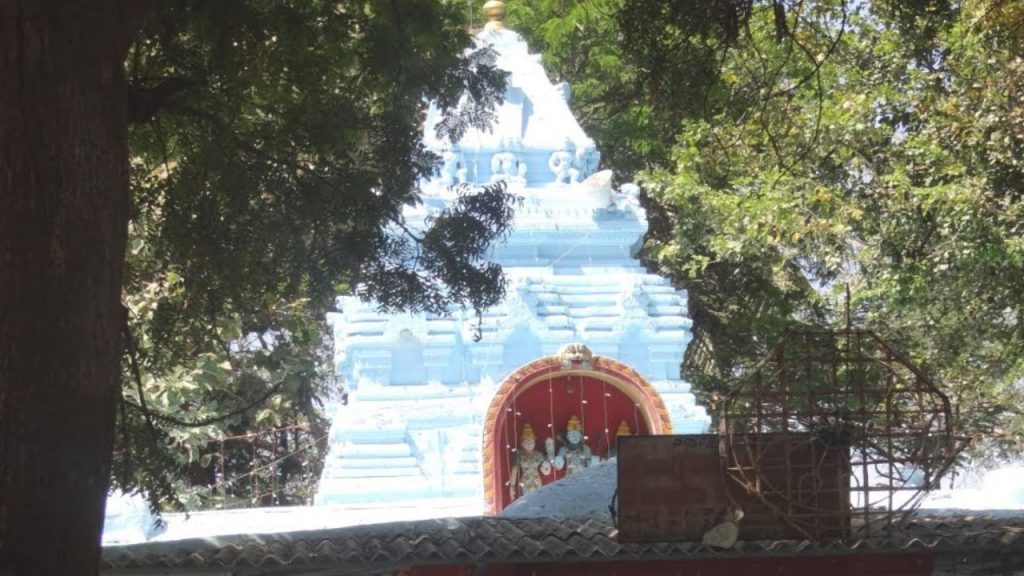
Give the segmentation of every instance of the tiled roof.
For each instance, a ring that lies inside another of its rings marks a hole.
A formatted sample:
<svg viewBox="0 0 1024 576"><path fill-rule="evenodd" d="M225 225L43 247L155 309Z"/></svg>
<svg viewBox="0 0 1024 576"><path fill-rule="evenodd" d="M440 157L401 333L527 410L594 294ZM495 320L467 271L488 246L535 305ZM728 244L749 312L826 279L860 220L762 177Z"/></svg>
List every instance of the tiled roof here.
<svg viewBox="0 0 1024 576"><path fill-rule="evenodd" d="M153 543L105 548L103 558L103 574L123 574L154 570L162 574L200 573L215 569L219 573L299 574L329 569L331 574L364 574L389 571L402 566L435 564L566 562L614 560L668 560L809 555L883 554L924 552L937 554L939 565L959 565L959 574L970 573L971 567L1024 558L1024 514L1017 512L997 514L918 516L901 532L891 536L843 541L740 541L733 549L718 551L693 542L636 544L618 543L614 526L593 519L587 521L482 517L407 522L344 528L334 530L226 537L216 539Z"/></svg>

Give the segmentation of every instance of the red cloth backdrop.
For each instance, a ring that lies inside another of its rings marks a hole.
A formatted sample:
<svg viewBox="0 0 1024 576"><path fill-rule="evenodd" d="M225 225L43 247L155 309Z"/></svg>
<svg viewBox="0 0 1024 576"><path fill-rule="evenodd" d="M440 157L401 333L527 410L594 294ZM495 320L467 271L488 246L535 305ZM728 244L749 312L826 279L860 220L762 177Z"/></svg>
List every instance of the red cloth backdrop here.
<svg viewBox="0 0 1024 576"><path fill-rule="evenodd" d="M649 433L641 406L613 385L594 377L578 374L553 374L548 378L538 381L528 388L515 394L499 417L497 436L493 445L497 459L496 473L500 499L499 511L511 503L507 488L511 466L516 451L520 450L519 441L524 424L529 423L535 432L537 450L544 454L545 438L555 437L555 452L563 445L567 423L571 416L576 415L582 422L586 443L594 454L607 459L609 449L621 421L627 422L633 434L645 435ZM564 472L555 472L543 478L545 484L564 476Z"/></svg>

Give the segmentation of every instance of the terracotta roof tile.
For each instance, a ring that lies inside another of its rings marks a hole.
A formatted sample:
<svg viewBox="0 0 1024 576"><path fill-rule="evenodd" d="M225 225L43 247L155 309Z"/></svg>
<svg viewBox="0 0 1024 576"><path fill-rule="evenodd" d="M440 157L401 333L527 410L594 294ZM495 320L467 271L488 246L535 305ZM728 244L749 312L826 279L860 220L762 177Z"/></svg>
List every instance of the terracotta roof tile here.
<svg viewBox="0 0 1024 576"><path fill-rule="evenodd" d="M960 565L965 556L993 561L1008 557L1024 557L1024 513L1005 513L1000 515L916 516L902 530L886 537L822 541L741 541L730 550L715 550L695 542L619 543L615 526L596 520L517 519L488 517L408 522L316 531L172 542L160 542L105 548L102 567L107 575L149 568L170 574L207 569L256 567L266 574L291 572L305 567L330 566L332 574L363 573L419 564L521 563L525 562L627 560L668 560L708 558L875 553L932 552L947 563Z"/></svg>

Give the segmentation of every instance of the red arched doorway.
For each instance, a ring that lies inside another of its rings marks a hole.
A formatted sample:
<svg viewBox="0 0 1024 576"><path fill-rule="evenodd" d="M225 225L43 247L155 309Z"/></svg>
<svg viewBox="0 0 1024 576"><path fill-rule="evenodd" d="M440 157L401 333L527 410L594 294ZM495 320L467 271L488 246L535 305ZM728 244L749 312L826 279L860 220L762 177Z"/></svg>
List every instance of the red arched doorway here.
<svg viewBox="0 0 1024 576"><path fill-rule="evenodd" d="M488 514L495 514L512 502L509 490L510 471L519 447L519 440L527 423L534 432L539 453L544 454L545 439L555 439L556 451L563 443L570 418L576 417L584 435L584 442L594 456L604 460L613 446L616 433L623 422L632 434L671 434L671 424L667 409L657 392L641 375L627 365L609 358L594 356L581 344L563 346L558 355L539 359L522 366L503 381L490 404L484 423L482 451L485 507ZM548 466L550 472L541 476L545 484L564 476L565 471Z"/></svg>

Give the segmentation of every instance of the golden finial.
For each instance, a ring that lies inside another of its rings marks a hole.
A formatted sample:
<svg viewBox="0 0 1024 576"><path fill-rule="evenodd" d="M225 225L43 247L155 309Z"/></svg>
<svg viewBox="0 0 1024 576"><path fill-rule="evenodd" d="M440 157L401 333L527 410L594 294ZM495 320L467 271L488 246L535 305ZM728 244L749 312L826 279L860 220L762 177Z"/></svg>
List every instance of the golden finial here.
<svg viewBox="0 0 1024 576"><path fill-rule="evenodd" d="M486 31L495 31L505 29L504 21L506 14L506 10L505 3L500 0L488 0L483 7L483 12L488 20L484 27Z"/></svg>

